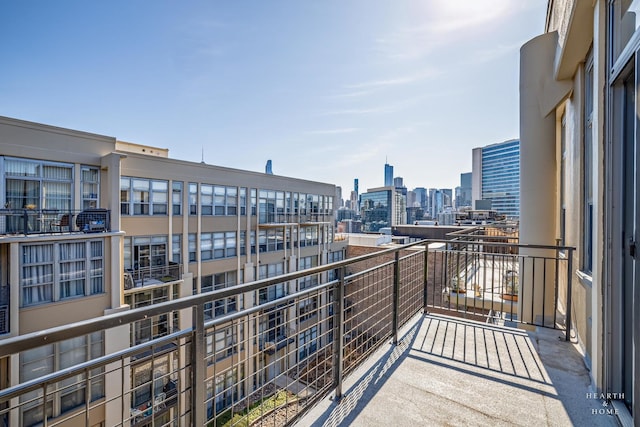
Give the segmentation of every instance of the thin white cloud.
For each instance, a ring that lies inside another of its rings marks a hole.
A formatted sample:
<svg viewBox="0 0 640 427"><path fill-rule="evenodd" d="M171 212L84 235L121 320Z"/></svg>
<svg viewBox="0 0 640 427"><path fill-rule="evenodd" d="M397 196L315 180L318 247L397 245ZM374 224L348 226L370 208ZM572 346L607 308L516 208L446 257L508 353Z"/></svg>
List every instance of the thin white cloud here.
<svg viewBox="0 0 640 427"><path fill-rule="evenodd" d="M360 130L359 128L340 128L338 129L314 130L305 132L308 134L319 135L345 134L356 132Z"/></svg>
<svg viewBox="0 0 640 427"><path fill-rule="evenodd" d="M346 88L351 89L373 88L377 88L389 86L394 86L410 84L416 82L435 76L439 73L434 69L429 69L422 72L411 75L387 79L368 81L345 85Z"/></svg>
<svg viewBox="0 0 640 427"><path fill-rule="evenodd" d="M397 109L393 107L390 106L386 107L361 108L346 109L330 111L320 114L324 116L327 115L367 115L385 113L392 112Z"/></svg>
<svg viewBox="0 0 640 427"><path fill-rule="evenodd" d="M416 60L424 57L437 48L451 45L462 40L467 40L471 37L477 36L479 30L491 28L494 23L504 21L512 14L517 12L522 6L511 0L492 0L454 1L419 3L413 14L418 24L414 25L408 24L375 40L375 51L390 59L399 60Z"/></svg>
<svg viewBox="0 0 640 427"><path fill-rule="evenodd" d="M499 58L503 56L511 53L518 52L520 48L527 40L523 40L512 44L504 45L498 45L489 49L480 50L475 52L472 56L470 62L473 63L485 63Z"/></svg>
<svg viewBox="0 0 640 427"><path fill-rule="evenodd" d="M327 98L336 99L345 99L356 98L364 96L372 93L372 91L368 90L363 90L361 91L355 91L336 94L332 95L328 95Z"/></svg>

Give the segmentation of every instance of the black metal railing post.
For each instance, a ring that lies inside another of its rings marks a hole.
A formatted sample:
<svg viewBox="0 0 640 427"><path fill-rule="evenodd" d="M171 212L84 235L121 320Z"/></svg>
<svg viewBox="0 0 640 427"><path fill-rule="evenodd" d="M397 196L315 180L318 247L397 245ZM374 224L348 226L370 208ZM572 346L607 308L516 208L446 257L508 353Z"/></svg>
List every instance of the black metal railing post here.
<svg viewBox="0 0 640 427"><path fill-rule="evenodd" d="M568 257L567 276L567 293L566 322L566 326L565 341L570 341L571 334L572 320L572 280L573 248L569 248L567 253Z"/></svg>
<svg viewBox="0 0 640 427"><path fill-rule="evenodd" d="M344 368L344 324L344 309L345 305L344 301L345 295L346 273L346 267L339 268L339 281L337 285L336 294L334 300L334 314L335 318L334 329L334 368L335 400L341 400L343 392L342 389L342 384Z"/></svg>
<svg viewBox="0 0 640 427"><path fill-rule="evenodd" d="M400 283L399 260L400 255L399 250L395 252L395 258L393 268L393 282L392 305L392 329L393 345L398 345L398 336L399 314L399 289Z"/></svg>
<svg viewBox="0 0 640 427"><path fill-rule="evenodd" d="M424 274L423 297L423 313L427 315L428 295L428 276L429 270L428 263L429 245L428 241L425 241L424 257L423 276Z"/></svg>
<svg viewBox="0 0 640 427"><path fill-rule="evenodd" d="M200 304L193 306L192 311L193 332L191 338L191 373L190 378L191 399L191 425L198 426L204 425L205 418L204 413L205 391L204 393L205 383L205 355L204 318L204 307Z"/></svg>

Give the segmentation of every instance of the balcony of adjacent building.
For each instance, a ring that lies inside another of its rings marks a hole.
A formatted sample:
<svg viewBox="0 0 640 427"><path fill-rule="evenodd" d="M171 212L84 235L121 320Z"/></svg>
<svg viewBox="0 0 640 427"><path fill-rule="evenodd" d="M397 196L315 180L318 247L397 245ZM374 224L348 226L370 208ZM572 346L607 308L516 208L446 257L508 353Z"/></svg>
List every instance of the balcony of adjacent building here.
<svg viewBox="0 0 640 427"><path fill-rule="evenodd" d="M18 209L6 208L0 209L0 238L5 238L42 235L59 235L71 233L98 233L111 231L111 211L103 208L88 208L80 210L47 208L40 208L34 204Z"/></svg>
<svg viewBox="0 0 640 427"><path fill-rule="evenodd" d="M572 278L571 247L520 245L508 229L495 234L485 226L448 239L417 242L297 272L138 308L67 326L0 341L7 381L0 385L0 423L23 426L25 418L51 426L103 422L107 425L318 425L578 425L615 423L589 388L589 376L577 347L570 314ZM140 344L114 349L107 341L144 319L175 312L188 312L179 329ZM91 333L104 335L103 353L82 359L79 354L74 363L47 371L47 364L36 357L40 346L58 342L58 349ZM284 292L256 306L249 306L209 319L204 313L212 301L254 293L285 283ZM322 277L310 287L297 286L306 277ZM172 345L168 354L157 350Z"/></svg>

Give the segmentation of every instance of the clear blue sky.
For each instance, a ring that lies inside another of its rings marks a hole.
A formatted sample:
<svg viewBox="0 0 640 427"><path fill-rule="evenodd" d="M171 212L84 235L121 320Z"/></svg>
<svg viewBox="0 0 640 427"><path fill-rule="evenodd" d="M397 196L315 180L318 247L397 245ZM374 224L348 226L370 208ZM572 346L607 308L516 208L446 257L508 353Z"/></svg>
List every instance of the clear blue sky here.
<svg viewBox="0 0 640 427"><path fill-rule="evenodd" d="M518 74L520 45L543 31L547 0L374 0L166 1L162 0L44 1L7 1L0 4L0 115L117 137L121 140L170 149L170 157L200 162L203 151L206 163L260 171L271 158L275 174L341 184L346 199L357 176L361 190L382 185L386 158L409 189L420 186L452 188L459 184L459 174L471 170L471 148L518 137Z"/></svg>

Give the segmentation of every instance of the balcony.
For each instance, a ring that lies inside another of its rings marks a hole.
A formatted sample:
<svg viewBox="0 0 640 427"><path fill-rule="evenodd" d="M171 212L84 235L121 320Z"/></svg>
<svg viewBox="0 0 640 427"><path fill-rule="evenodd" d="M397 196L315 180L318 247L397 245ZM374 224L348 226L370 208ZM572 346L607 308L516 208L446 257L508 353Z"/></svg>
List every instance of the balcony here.
<svg viewBox="0 0 640 427"><path fill-rule="evenodd" d="M131 323L163 314L191 310L190 316L182 316L180 330L135 346L125 346L98 357L20 383L14 372L13 384L0 390L0 418L20 425L25 413L45 407L35 417L46 413L48 426L88 421L103 412L105 425L235 425L337 425L342 422L358 425L505 424L601 424L614 421L600 412L603 403L587 398L588 374L572 340L571 316L563 308L571 306L571 247L522 245L508 242L489 242L480 237L465 240L436 240L419 242L289 274L123 312L74 324L0 341L0 355L15 354L47 344L102 331L111 337L129 329ZM205 321L205 306L212 301L266 289L281 282L290 284L291 293L269 302ZM339 278L301 290L292 288L299 279L337 269ZM68 390L78 391L75 406L56 411ZM172 345L165 364L157 350ZM141 371L142 354L149 358L148 372ZM312 299L315 312L310 318L304 309ZM167 384L173 384L176 390L168 403ZM152 402L141 408L138 390L144 390L144 402Z"/></svg>
<svg viewBox="0 0 640 427"><path fill-rule="evenodd" d="M144 267L124 272L124 290L128 291L150 286L163 285L182 280L182 264L171 262L169 262L168 265Z"/></svg>
<svg viewBox="0 0 640 427"><path fill-rule="evenodd" d="M78 232L88 233L111 232L110 210L96 208L81 210L34 209L0 209L0 236L22 235L55 234Z"/></svg>

